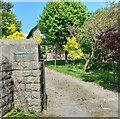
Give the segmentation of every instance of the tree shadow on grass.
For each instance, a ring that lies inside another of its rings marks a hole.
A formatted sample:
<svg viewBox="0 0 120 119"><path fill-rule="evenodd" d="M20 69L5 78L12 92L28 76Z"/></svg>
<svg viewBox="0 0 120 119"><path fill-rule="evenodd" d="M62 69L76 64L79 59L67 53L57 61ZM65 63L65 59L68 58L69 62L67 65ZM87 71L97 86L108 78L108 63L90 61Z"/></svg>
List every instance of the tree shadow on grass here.
<svg viewBox="0 0 120 119"><path fill-rule="evenodd" d="M115 90L115 86L116 82L113 78L113 75L108 72L104 72L94 73L94 72L87 75L83 75L82 77L83 81L92 82L94 82L98 84L104 88L110 90Z"/></svg>

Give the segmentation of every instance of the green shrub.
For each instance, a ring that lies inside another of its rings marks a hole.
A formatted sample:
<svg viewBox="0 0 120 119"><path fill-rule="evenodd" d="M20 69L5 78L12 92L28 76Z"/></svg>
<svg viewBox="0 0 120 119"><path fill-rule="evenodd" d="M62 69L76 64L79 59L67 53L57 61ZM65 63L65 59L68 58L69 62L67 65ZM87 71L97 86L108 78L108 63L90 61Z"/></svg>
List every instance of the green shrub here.
<svg viewBox="0 0 120 119"><path fill-rule="evenodd" d="M31 118L36 116L36 112L32 110L29 111L30 115L26 115L21 107L15 106L14 106L11 111L7 114L7 119L8 117L12 118L16 118L27 119L29 119L27 118L31 119L33 119Z"/></svg>

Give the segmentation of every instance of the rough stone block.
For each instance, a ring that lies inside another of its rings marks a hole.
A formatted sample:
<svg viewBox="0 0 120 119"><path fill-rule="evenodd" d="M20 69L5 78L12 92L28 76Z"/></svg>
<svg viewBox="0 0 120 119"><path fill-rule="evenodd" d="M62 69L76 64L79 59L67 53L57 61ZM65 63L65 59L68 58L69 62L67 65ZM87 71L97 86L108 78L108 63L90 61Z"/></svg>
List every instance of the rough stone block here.
<svg viewBox="0 0 120 119"><path fill-rule="evenodd" d="M24 72L19 70L17 71L18 70L14 71L13 70L12 75L16 77L14 78L20 77L24 77L25 74L23 73Z"/></svg>
<svg viewBox="0 0 120 119"><path fill-rule="evenodd" d="M13 93L14 89L14 86L12 85L8 87L7 90L7 94L9 94Z"/></svg>
<svg viewBox="0 0 120 119"><path fill-rule="evenodd" d="M20 71L13 71L12 74L16 77L31 77L29 76L34 77L39 77L41 73L41 71L39 70L33 70L23 71L25 70L22 71L18 70Z"/></svg>
<svg viewBox="0 0 120 119"><path fill-rule="evenodd" d="M40 99L34 99L28 98L27 101L28 101L28 105L31 106L40 106L41 104L41 103Z"/></svg>
<svg viewBox="0 0 120 119"><path fill-rule="evenodd" d="M2 83L2 88L6 87L7 85L6 84L6 80L3 80Z"/></svg>
<svg viewBox="0 0 120 119"><path fill-rule="evenodd" d="M3 80L2 83L2 88L7 87L7 79L5 80Z"/></svg>
<svg viewBox="0 0 120 119"><path fill-rule="evenodd" d="M39 77L41 73L41 71L39 70L31 70L31 75L29 76L34 77Z"/></svg>
<svg viewBox="0 0 120 119"><path fill-rule="evenodd" d="M2 108L0 108L0 119L2 116Z"/></svg>
<svg viewBox="0 0 120 119"><path fill-rule="evenodd" d="M1 90L3 86L2 85L2 81L0 79L0 88Z"/></svg>
<svg viewBox="0 0 120 119"><path fill-rule="evenodd" d="M0 80L2 80L2 72L0 70Z"/></svg>
<svg viewBox="0 0 120 119"><path fill-rule="evenodd" d="M0 98L0 109L2 106L2 98Z"/></svg>
<svg viewBox="0 0 120 119"><path fill-rule="evenodd" d="M14 104L16 104L18 106L22 105L21 104L18 94L14 93Z"/></svg>
<svg viewBox="0 0 120 119"><path fill-rule="evenodd" d="M0 76L1 74L0 80L4 80L3 79L5 80L9 78L11 78L12 72L13 71L9 72L1 72Z"/></svg>
<svg viewBox="0 0 120 119"><path fill-rule="evenodd" d="M39 70L32 70L31 75L31 76L35 77L39 77L41 75L41 71Z"/></svg>
<svg viewBox="0 0 120 119"><path fill-rule="evenodd" d="M7 91L6 88L2 88L2 97L5 97L7 95Z"/></svg>
<svg viewBox="0 0 120 119"><path fill-rule="evenodd" d="M3 97L1 101L2 103L2 107L6 105L5 97L4 99Z"/></svg>
<svg viewBox="0 0 120 119"><path fill-rule="evenodd" d="M1 71L11 71L12 69L12 64L8 63L3 63L1 67Z"/></svg>
<svg viewBox="0 0 120 119"><path fill-rule="evenodd" d="M40 92L32 91L32 98L40 99Z"/></svg>
<svg viewBox="0 0 120 119"><path fill-rule="evenodd" d="M13 92L13 86L12 85L10 86L3 87L1 93L2 91L2 97L4 97L9 94Z"/></svg>
<svg viewBox="0 0 120 119"><path fill-rule="evenodd" d="M0 101L2 98L2 90L1 92L2 88L0 91Z"/></svg>
<svg viewBox="0 0 120 119"><path fill-rule="evenodd" d="M20 84L21 89L24 93L26 90L26 84Z"/></svg>
<svg viewBox="0 0 120 119"><path fill-rule="evenodd" d="M15 76L15 81L16 80L17 80L19 84L23 83L23 77L17 76L19 77ZM13 75L12 78L14 78ZM15 71L14 74L15 75ZM22 75L21 73L20 75Z"/></svg>
<svg viewBox="0 0 120 119"><path fill-rule="evenodd" d="M24 77L19 77L21 76L17 77L18 76L15 77L16 79L19 83L20 84L24 82L24 79L23 81ZM22 75L22 74L21 73L21 75Z"/></svg>
<svg viewBox="0 0 120 119"><path fill-rule="evenodd" d="M4 115L8 112L9 112L12 107L12 103L8 104L10 105L4 105L6 106L2 107L2 115Z"/></svg>
<svg viewBox="0 0 120 119"><path fill-rule="evenodd" d="M9 86L13 85L13 82L11 78L6 81L7 82L7 86Z"/></svg>
<svg viewBox="0 0 120 119"><path fill-rule="evenodd" d="M33 61L29 62L13 62L12 69L15 70L38 70L40 66L40 63Z"/></svg>
<svg viewBox="0 0 120 119"><path fill-rule="evenodd" d="M11 53L10 55L10 49L8 45L4 45L2 48L2 52L0 56L1 58L0 57L1 62L0 60L1 63L10 61L7 59L11 59L10 58Z"/></svg>
<svg viewBox="0 0 120 119"><path fill-rule="evenodd" d="M32 43L30 40L26 42L25 40L23 43L23 39L21 43L21 41L17 41L16 43L10 43L13 44L9 47L11 47L11 52L14 53L17 51L18 52L19 51L20 52L24 52L24 51L28 52L29 51L34 52L38 52L38 44L32 41ZM28 42L28 43L27 44L27 42Z"/></svg>
<svg viewBox="0 0 120 119"><path fill-rule="evenodd" d="M6 41L2 41L1 40L0 45L2 45L1 51L2 51L0 54L5 57L6 57L12 61L14 60L14 54L17 52L36 52L34 53L38 54L38 45L36 41L34 40L27 40L29 41L25 40L17 40L19 41L15 40L17 41L13 40L4 40ZM1 59L2 61L2 58Z"/></svg>
<svg viewBox="0 0 120 119"><path fill-rule="evenodd" d="M40 82L40 77L24 77L23 80L24 83L27 84L39 84Z"/></svg>
<svg viewBox="0 0 120 119"><path fill-rule="evenodd" d="M21 84L19 84L21 90L23 91L21 92L25 92L26 88L26 84L19 83ZM16 88L14 88L14 92L17 92Z"/></svg>
<svg viewBox="0 0 120 119"><path fill-rule="evenodd" d="M39 105L37 106L29 106L30 111L31 110L34 110L39 113L41 113L41 106Z"/></svg>
<svg viewBox="0 0 120 119"><path fill-rule="evenodd" d="M34 61L38 62L36 61L38 61L38 57L36 53L31 54L21 55L16 55L14 56L14 60L12 61L19 62L26 62L31 61L29 62Z"/></svg>
<svg viewBox="0 0 120 119"><path fill-rule="evenodd" d="M14 95L12 93L10 94L7 96L6 95L6 100L8 103L8 104L13 102L13 97Z"/></svg>
<svg viewBox="0 0 120 119"><path fill-rule="evenodd" d="M26 87L26 91L40 91L40 85L38 84L27 84Z"/></svg>
<svg viewBox="0 0 120 119"><path fill-rule="evenodd" d="M28 98L32 98L32 92L24 92L24 95L26 99Z"/></svg>

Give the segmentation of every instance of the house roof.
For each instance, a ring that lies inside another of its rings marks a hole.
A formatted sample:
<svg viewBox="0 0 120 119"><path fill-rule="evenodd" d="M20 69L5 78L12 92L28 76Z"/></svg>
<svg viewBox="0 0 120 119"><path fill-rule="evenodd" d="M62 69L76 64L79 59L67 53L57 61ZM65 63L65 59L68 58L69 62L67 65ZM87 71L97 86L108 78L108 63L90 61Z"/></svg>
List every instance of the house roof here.
<svg viewBox="0 0 120 119"><path fill-rule="evenodd" d="M37 36L40 38L41 33L39 29L38 30L38 25L36 25L36 26L32 28L28 34L29 35L25 38L29 39L30 37Z"/></svg>

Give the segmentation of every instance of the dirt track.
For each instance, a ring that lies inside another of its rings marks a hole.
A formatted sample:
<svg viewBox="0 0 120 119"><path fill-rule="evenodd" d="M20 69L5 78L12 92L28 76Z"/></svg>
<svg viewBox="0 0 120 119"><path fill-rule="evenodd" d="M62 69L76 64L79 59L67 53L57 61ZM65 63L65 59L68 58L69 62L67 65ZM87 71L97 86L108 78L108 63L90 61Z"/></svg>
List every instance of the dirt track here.
<svg viewBox="0 0 120 119"><path fill-rule="evenodd" d="M46 83L48 98L48 114L51 115L51 114L56 116L59 117L118 117L118 97L117 93L103 89L103 88L92 83L86 82L83 81L74 77L61 73L55 71L47 68L45 69L46 77Z"/></svg>

